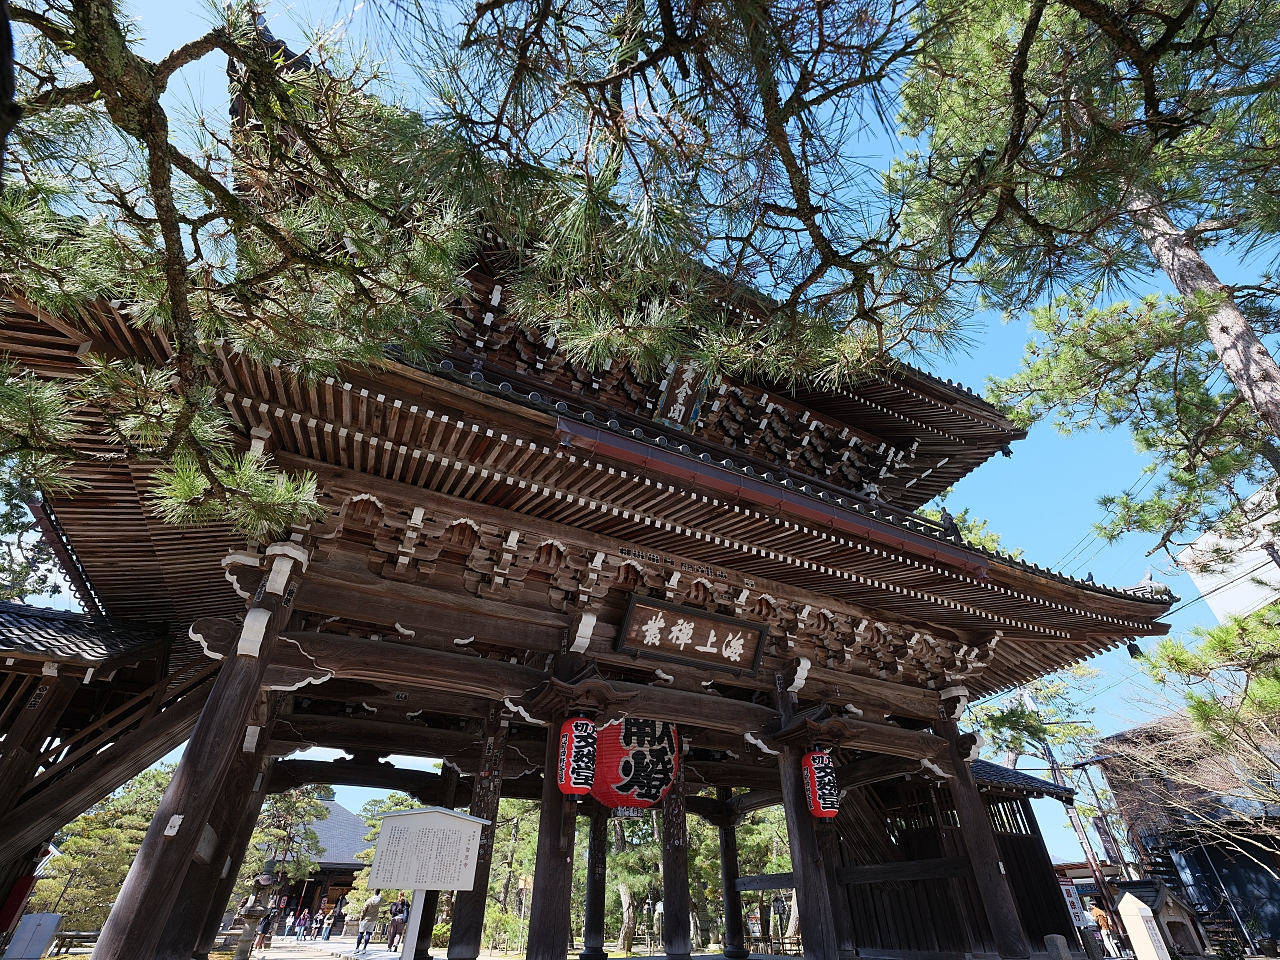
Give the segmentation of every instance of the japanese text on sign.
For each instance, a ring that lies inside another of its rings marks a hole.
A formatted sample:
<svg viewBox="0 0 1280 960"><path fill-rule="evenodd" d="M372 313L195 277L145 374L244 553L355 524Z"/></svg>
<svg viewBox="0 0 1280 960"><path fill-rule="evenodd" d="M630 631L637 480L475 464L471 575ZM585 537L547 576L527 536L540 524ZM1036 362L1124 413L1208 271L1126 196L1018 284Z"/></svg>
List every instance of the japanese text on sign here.
<svg viewBox="0 0 1280 960"><path fill-rule="evenodd" d="M683 608L635 600L630 613L626 631L622 634L620 648L639 654L693 662L722 669L754 671L761 639L762 625L706 616Z"/></svg>
<svg viewBox="0 0 1280 960"><path fill-rule="evenodd" d="M373 887L449 890L470 890L473 884L481 828L485 821L438 808L384 817L368 882Z"/></svg>

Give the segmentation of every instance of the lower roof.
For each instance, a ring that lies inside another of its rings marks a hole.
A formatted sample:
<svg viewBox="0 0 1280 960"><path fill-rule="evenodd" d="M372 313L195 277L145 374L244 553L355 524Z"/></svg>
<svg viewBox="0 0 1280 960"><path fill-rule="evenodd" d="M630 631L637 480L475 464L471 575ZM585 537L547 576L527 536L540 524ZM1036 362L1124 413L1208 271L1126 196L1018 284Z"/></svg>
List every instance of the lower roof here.
<svg viewBox="0 0 1280 960"><path fill-rule="evenodd" d="M167 634L150 624L124 622L91 617L84 614L52 610L19 603L0 602L0 657L90 667L100 670L110 669L159 655L170 643Z"/></svg>

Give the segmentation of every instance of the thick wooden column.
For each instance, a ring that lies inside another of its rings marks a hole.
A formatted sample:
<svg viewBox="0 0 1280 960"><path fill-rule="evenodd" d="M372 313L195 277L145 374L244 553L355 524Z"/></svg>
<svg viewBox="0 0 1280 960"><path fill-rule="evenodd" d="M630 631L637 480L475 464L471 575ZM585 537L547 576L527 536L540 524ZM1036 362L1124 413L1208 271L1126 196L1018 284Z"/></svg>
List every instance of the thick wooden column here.
<svg viewBox="0 0 1280 960"><path fill-rule="evenodd" d="M830 899L837 950L840 960L850 960L857 957L856 939L847 892L837 881L836 871L841 861L839 850L841 841L832 819L822 819L815 824L819 847L822 851L828 894Z"/></svg>
<svg viewBox="0 0 1280 960"><path fill-rule="evenodd" d="M496 703L491 706L486 722L484 752L477 777L470 809L470 815L489 821L481 830L477 855L474 884L470 891L459 891L455 898L448 954L449 960L475 960L481 948L497 818L502 785L503 765L509 722Z"/></svg>
<svg viewBox="0 0 1280 960"><path fill-rule="evenodd" d="M780 744L778 760L782 798L787 827L804 956L808 960L840 960L835 930L824 853L818 844L814 818L808 809L802 779L802 759L808 746L792 740ZM779 675L775 703L785 725L790 722L792 714L792 694L786 691Z"/></svg>
<svg viewBox="0 0 1280 960"><path fill-rule="evenodd" d="M215 886L208 905L192 956L198 960L206 960L214 945L224 913L230 900L262 808L268 794L267 790L273 766L277 762L275 758L267 757L261 761L259 777L255 779L254 788L242 805L239 818L227 847L230 864Z"/></svg>
<svg viewBox="0 0 1280 960"><path fill-rule="evenodd" d="M739 875L739 863L736 836L736 825L727 821L718 825L724 917L723 954L729 960L745 960L750 955L745 945L741 896L736 886ZM732 788L717 787L717 799L725 804L732 796Z"/></svg>
<svg viewBox="0 0 1280 960"><path fill-rule="evenodd" d="M423 900L422 916L412 960L431 960L431 940L439 904L440 890L430 890L422 892ZM445 760L441 766L437 805L449 809L454 807L459 779L459 769Z"/></svg>
<svg viewBox="0 0 1280 960"><path fill-rule="evenodd" d="M584 926L584 949L579 955L579 960L605 960L608 955L604 948L604 928L605 924L608 833L610 810L598 802L592 801L590 820Z"/></svg>
<svg viewBox="0 0 1280 960"><path fill-rule="evenodd" d="M951 720L940 720L933 723L934 732L948 741L954 774L948 782L954 802L961 831L987 918L1000 956L1017 960L1030 957L1030 949L1001 858L987 808L979 791L968 761L969 744L961 745L957 724Z"/></svg>
<svg viewBox="0 0 1280 960"><path fill-rule="evenodd" d="M218 888L229 875L233 885L235 876L231 871L232 849L248 803L256 795L260 798L254 809L260 807L266 784L262 775L266 750L278 695L262 691L251 722L261 730L252 750L242 750L220 790L195 858L189 866L154 955L155 960L191 960ZM225 898L216 908L220 915L226 903Z"/></svg>
<svg viewBox="0 0 1280 960"><path fill-rule="evenodd" d="M689 960L692 948L691 935L688 854L688 838L683 766L663 801L662 833L663 883L663 941L666 955L673 960Z"/></svg>
<svg viewBox="0 0 1280 960"><path fill-rule="evenodd" d="M299 578L309 557L300 542L271 544L264 559L265 574L247 612L235 654L227 658L109 916L92 955L95 960L146 960L153 956L191 860L196 852L221 788L238 754L262 732L249 723L278 634L288 622Z"/></svg>
<svg viewBox="0 0 1280 960"><path fill-rule="evenodd" d="M560 793L555 774L559 757L559 730L567 714L560 712L549 717L535 869L530 908L527 960L566 960L571 932L571 912L572 878L577 806L576 797Z"/></svg>

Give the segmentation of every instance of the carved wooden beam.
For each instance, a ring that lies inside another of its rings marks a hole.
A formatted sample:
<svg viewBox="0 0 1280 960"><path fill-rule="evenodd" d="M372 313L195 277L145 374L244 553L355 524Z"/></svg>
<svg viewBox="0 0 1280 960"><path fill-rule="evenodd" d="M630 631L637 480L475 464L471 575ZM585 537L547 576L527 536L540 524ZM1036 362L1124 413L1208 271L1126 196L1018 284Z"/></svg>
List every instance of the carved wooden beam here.
<svg viewBox="0 0 1280 960"><path fill-rule="evenodd" d="M809 743L848 746L863 751L934 762L936 758L946 756L949 746L944 739L923 731L914 731L884 724L877 724L846 717L833 717L815 720L801 717L767 739L778 744L795 743L804 745Z"/></svg>
<svg viewBox="0 0 1280 960"><path fill-rule="evenodd" d="M309 744L363 753L376 752L381 756L392 754L470 760L479 756L482 738L472 732L434 728L412 723L393 723L357 717L339 717L299 714L292 714L278 718L273 733L273 742L291 752ZM513 771L535 766L544 749L545 738L523 734L509 739L507 749Z"/></svg>
<svg viewBox="0 0 1280 960"><path fill-rule="evenodd" d="M752 790L745 794L734 796L727 803L737 820L754 811L781 804L782 796L780 790Z"/></svg>
<svg viewBox="0 0 1280 960"><path fill-rule="evenodd" d="M783 675L785 688L805 700L823 700L841 707L848 705L865 713L900 716L932 721L940 717L941 698L937 692L899 683L887 683L815 665L805 658L794 658Z"/></svg>
<svg viewBox="0 0 1280 960"><path fill-rule="evenodd" d="M889 755L878 755L839 766L836 771L837 784L844 789L850 789L888 780L898 779L906 775L923 773L934 777L938 776L938 770L950 774L950 765L947 757L936 757L931 759L932 768L924 766L920 760Z"/></svg>
<svg viewBox="0 0 1280 960"><path fill-rule="evenodd" d="M313 671L315 676L363 680L385 686L427 688L493 700L521 697L546 681L547 675L541 671L521 665L446 652L409 644L319 633L288 632L283 635L273 665ZM202 643L210 656L224 656L229 646L228 637L239 629L230 621L207 618L193 624L190 635Z"/></svg>

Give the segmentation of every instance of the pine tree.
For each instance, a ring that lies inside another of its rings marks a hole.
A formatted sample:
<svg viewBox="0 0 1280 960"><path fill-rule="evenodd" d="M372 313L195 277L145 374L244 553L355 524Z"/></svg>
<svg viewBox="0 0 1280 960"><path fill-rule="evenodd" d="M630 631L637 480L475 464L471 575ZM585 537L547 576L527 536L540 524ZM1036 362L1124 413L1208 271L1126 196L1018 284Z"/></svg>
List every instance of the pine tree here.
<svg viewBox="0 0 1280 960"><path fill-rule="evenodd" d="M28 909L34 912L55 912L63 914L62 929L89 931L101 929L149 826L172 774L173 766L162 766L144 771L63 828L53 840L59 855L49 861L45 878L37 882Z"/></svg>
<svg viewBox="0 0 1280 960"><path fill-rule="evenodd" d="M1105 536L1140 530L1158 534L1163 548L1185 531L1253 532L1248 521L1271 509L1280 449L1280 370L1267 345L1278 326L1268 248L1279 229L1274 128L1280 107L1280 7L1258 0L1205 4L1184 0L1121 7L1088 0L935 0L930 9L948 28L931 36L902 89L904 133L921 144L895 166L890 182L912 198L906 216L912 236L936 243L936 255L970 276L988 302L1013 312L1033 305L1036 336L1021 374L993 386L992 395L1025 424L1055 414L1063 430L1125 424L1154 459L1160 479L1145 497L1114 497ZM1224 286L1204 259L1211 250L1253 252L1264 263L1257 283ZM1148 285L1150 272L1162 272L1177 296L1153 295L1137 303L1108 300L1120 287ZM1245 500L1261 484L1270 492L1252 505Z"/></svg>

